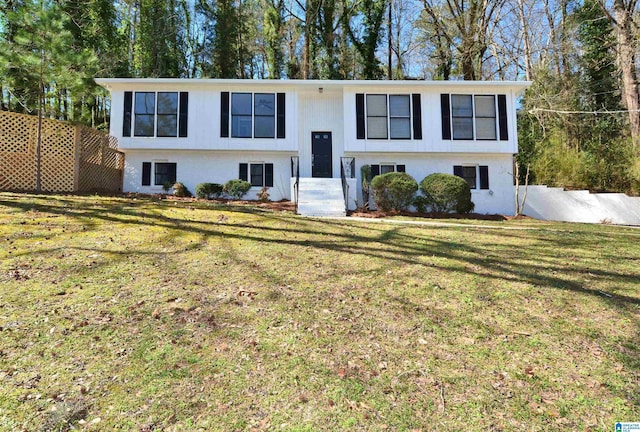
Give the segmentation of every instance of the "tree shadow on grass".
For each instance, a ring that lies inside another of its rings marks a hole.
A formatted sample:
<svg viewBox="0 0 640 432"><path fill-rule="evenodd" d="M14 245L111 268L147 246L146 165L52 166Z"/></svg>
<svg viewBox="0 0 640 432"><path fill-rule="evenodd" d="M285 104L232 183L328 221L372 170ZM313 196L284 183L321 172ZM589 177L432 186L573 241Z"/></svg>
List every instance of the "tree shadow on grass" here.
<svg viewBox="0 0 640 432"><path fill-rule="evenodd" d="M161 244L168 241L173 247L167 251L154 251L132 248L127 250L102 248L89 245L75 248L82 251L103 253L123 260L132 255L159 255L180 262L182 252L205 247L213 240L226 240L228 258L263 279L267 285L287 285L286 276L278 271L267 271L266 267L235 248L233 241L253 242L266 245L300 247L335 254L338 258L354 256L381 260L384 266L409 265L439 270L454 277L458 275L480 275L485 279L513 283L527 283L545 290L569 291L581 296L594 297L629 320L638 331L639 291L632 288L638 285L638 273L633 271L621 271L612 265L609 269L590 258L569 267L558 263L577 246L587 250L619 240L611 233L588 232L585 238L577 228L575 234L546 229L521 231L490 231L483 228L461 227L426 227L357 223L340 220L306 219L259 209L221 205L198 207L200 211L211 211L211 219L186 215L171 217L165 213L173 207L184 209L185 203L159 203L138 198L133 205L128 199L117 199L97 205L86 198L80 202L70 198L54 199L36 198L0 199L0 205L24 211L30 210L73 218L90 229L99 229L101 224L113 224L114 229L123 226L153 226L168 229L157 241ZM586 275L595 280L610 279L631 287L629 295L603 292L578 281ZM464 236L470 241L457 241L452 238L461 232L499 237L500 241L488 248L472 236ZM197 242L185 245L176 242L180 237L194 234L198 236ZM362 277L380 277L381 268L361 270ZM634 249L618 260L639 260L638 251ZM632 368L637 368L637 361L626 354L622 361ZM57 252L59 248L43 248L27 253L40 254ZM233 213L253 216L248 220L234 221ZM434 230L452 236L433 236ZM224 214L229 220L218 220L219 214ZM529 244L522 247L522 239L529 239ZM110 265L108 259L98 265ZM332 277L341 277L338 270ZM622 343L634 343L631 339Z"/></svg>
<svg viewBox="0 0 640 432"><path fill-rule="evenodd" d="M474 274L478 272L468 270L468 266L483 269L483 276L511 282L523 282L595 296L612 305L630 304L640 305L640 298L614 294L610 297L563 276L566 266L552 265L559 255L543 251L549 250L548 246L537 248L536 263L510 263L518 254L518 240L532 235L528 230L519 237L512 232L500 232L500 238L513 237L514 243L505 245L501 255L488 258L484 249L470 244L421 236L419 227L378 224L366 227L365 234L357 234L349 222L343 221L306 219L243 207L243 213L258 217L255 223L216 222L208 220L186 219L133 208L116 200L114 204L97 209L78 206L77 202L69 199L55 200L58 204L5 200L0 200L0 205L21 209L62 215L77 219L82 223L90 222L90 230L96 226L91 220L128 225L152 226L165 228L191 234L201 234L201 244L213 237L300 246L355 255L363 255L406 264L424 265L429 257L444 258L466 265L463 269L457 266L441 267L445 270ZM595 269L576 265L571 273L588 273L592 276L611 278L630 283L638 282L637 275ZM570 248L571 244L536 235L539 242L551 242L559 247ZM149 252L136 250L118 251L110 250L109 253L126 255ZM440 227L439 230L453 229L469 231L474 228L448 228ZM216 207L212 211L236 211ZM268 226L265 222L282 223L276 226ZM303 234L303 238L292 237L291 234Z"/></svg>

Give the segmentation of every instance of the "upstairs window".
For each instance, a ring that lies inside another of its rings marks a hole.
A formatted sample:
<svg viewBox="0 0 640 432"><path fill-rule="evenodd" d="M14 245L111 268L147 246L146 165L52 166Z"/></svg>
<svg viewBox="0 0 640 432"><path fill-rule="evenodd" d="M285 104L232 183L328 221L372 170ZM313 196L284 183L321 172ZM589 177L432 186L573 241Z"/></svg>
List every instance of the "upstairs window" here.
<svg viewBox="0 0 640 432"><path fill-rule="evenodd" d="M130 137L133 125L133 136L138 137L187 137L188 92L125 92L124 104L123 137Z"/></svg>
<svg viewBox="0 0 640 432"><path fill-rule="evenodd" d="M389 95L389 123L390 137L393 139L411 139L411 123L410 100L409 95Z"/></svg>
<svg viewBox="0 0 640 432"><path fill-rule="evenodd" d="M249 93L233 93L231 101L231 111L232 119L231 123L232 137L248 138L252 138L252 95Z"/></svg>
<svg viewBox="0 0 640 432"><path fill-rule="evenodd" d="M232 138L285 138L285 93L236 93L222 92L221 97L221 137L229 137L229 131Z"/></svg>
<svg viewBox="0 0 640 432"><path fill-rule="evenodd" d="M367 139L411 139L411 120L410 99L410 95L390 95L368 94L366 97L366 132Z"/></svg>
<svg viewBox="0 0 640 432"><path fill-rule="evenodd" d="M387 95L367 95L366 100L367 132L367 138L372 139L388 139L387 108Z"/></svg>
<svg viewBox="0 0 640 432"><path fill-rule="evenodd" d="M357 139L422 139L421 118L421 94L405 95L367 94L356 94L356 131Z"/></svg>
<svg viewBox="0 0 640 432"><path fill-rule="evenodd" d="M506 111L506 95L481 95L441 94L442 138L446 140L508 140L507 118Z"/></svg>
<svg viewBox="0 0 640 432"><path fill-rule="evenodd" d="M275 100L275 94L260 94L258 93L254 95L254 111L255 115L254 122L254 137L259 138L275 138L275 115L276 111Z"/></svg>
<svg viewBox="0 0 640 432"><path fill-rule="evenodd" d="M178 114L178 93L160 92L157 95L157 137L173 137L177 136Z"/></svg>
<svg viewBox="0 0 640 432"><path fill-rule="evenodd" d="M453 138L455 140L473 140L474 138L478 140L496 140L496 117L495 96L491 95L478 95L474 96L468 95L451 95L451 107Z"/></svg>
<svg viewBox="0 0 640 432"><path fill-rule="evenodd" d="M135 105L134 136L139 137L154 137L155 106L155 98L156 94L152 92L136 92L135 97Z"/></svg>

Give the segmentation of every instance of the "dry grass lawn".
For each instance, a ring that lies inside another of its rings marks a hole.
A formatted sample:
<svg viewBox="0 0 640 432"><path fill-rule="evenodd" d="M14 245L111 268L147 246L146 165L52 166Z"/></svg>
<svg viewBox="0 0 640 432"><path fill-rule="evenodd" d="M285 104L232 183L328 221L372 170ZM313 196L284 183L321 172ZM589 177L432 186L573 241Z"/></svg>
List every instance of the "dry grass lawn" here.
<svg viewBox="0 0 640 432"><path fill-rule="evenodd" d="M473 222L483 226L421 226L308 219L256 207L125 197L27 195L0 193L0 430L218 430L222 431L409 430L613 430L615 421L640 421L640 230L622 227L521 221Z"/></svg>

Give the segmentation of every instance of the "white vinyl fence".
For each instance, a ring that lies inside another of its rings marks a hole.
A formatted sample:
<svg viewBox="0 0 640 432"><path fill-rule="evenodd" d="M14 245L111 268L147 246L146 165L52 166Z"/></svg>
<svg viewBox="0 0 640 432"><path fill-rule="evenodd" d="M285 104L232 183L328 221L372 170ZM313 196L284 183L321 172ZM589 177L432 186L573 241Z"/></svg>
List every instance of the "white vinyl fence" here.
<svg viewBox="0 0 640 432"><path fill-rule="evenodd" d="M621 193L591 193L587 191L566 191L561 188L553 188L542 185L528 186L528 193L523 214L537 219L546 220L591 223L606 223L626 225L640 225L640 197L631 197ZM520 194L524 194L524 186L520 186Z"/></svg>

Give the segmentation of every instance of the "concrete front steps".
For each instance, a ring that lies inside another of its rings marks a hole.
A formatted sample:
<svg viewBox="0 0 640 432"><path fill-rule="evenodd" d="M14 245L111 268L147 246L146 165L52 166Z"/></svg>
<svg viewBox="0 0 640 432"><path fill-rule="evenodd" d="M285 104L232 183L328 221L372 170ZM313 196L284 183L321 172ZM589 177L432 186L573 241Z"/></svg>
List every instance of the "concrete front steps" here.
<svg viewBox="0 0 640 432"><path fill-rule="evenodd" d="M345 205L341 179L337 178L299 178L298 200L297 213L304 216L325 217L342 217L346 216Z"/></svg>

